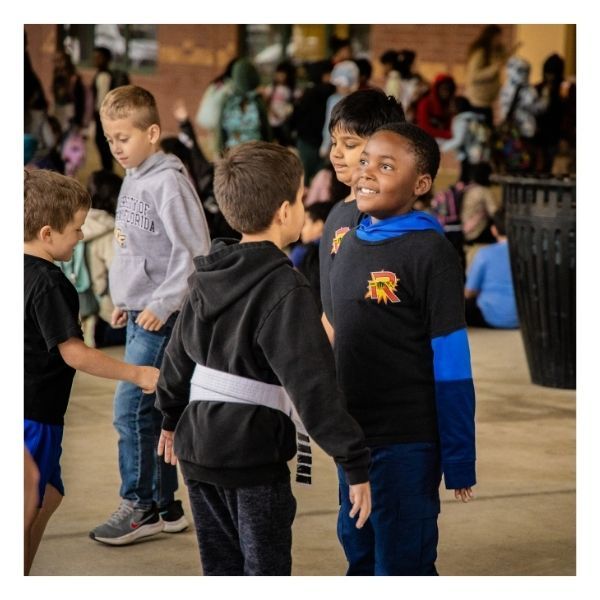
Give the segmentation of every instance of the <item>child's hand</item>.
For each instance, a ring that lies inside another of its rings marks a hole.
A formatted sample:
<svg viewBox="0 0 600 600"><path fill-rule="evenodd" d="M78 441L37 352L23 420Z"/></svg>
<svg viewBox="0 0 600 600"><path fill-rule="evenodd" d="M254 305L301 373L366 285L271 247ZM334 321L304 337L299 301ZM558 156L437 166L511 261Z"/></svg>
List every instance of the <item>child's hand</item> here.
<svg viewBox="0 0 600 600"><path fill-rule="evenodd" d="M159 369L151 366L137 366L138 374L136 383L142 390L146 394L150 394L155 392L159 375Z"/></svg>
<svg viewBox="0 0 600 600"><path fill-rule="evenodd" d="M349 499L353 506L349 514L350 518L354 518L358 514L359 516L355 527L359 529L362 528L369 516L371 511L371 492L369 482L352 485L349 486Z"/></svg>
<svg viewBox="0 0 600 600"><path fill-rule="evenodd" d="M146 330L151 331L158 331L165 323L161 320L153 313L147 308L140 312L136 320L136 324Z"/></svg>
<svg viewBox="0 0 600 600"><path fill-rule="evenodd" d="M126 325L127 321L127 311L120 308L114 307L111 317L111 323L112 327L116 328L120 328Z"/></svg>
<svg viewBox="0 0 600 600"><path fill-rule="evenodd" d="M158 456L164 456L165 462L174 465L177 463L177 458L174 452L173 448L174 432L171 431L161 430L161 434L159 439L157 451Z"/></svg>
<svg viewBox="0 0 600 600"><path fill-rule="evenodd" d="M466 488L454 489L455 497L456 499L466 503L473 499L473 492L471 486Z"/></svg>
<svg viewBox="0 0 600 600"><path fill-rule="evenodd" d="M173 114L176 120L181 123L188 119L188 112L184 102L181 98L175 101L173 109Z"/></svg>

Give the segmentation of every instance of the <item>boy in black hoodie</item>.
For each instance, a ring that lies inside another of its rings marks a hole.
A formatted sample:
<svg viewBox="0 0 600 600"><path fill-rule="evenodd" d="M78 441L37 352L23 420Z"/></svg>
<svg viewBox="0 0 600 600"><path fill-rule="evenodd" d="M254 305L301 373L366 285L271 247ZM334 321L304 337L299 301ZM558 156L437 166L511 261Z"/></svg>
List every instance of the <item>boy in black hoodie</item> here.
<svg viewBox="0 0 600 600"><path fill-rule="evenodd" d="M291 575L291 529L297 505L291 491L287 462L296 454L296 435L298 431L298 481L310 482L310 448L307 433L341 466L350 487L351 518L358 516L356 527L361 528L370 514L371 500L368 479L369 453L357 423L345 411L336 382L333 356L319 318L319 312L306 279L294 269L281 248L297 240L304 222L302 165L297 157L286 148L263 142L248 142L233 149L216 165L214 188L219 207L231 226L242 233L242 240L215 239L209 255L195 258L196 271L189 279L190 290L164 355L156 404L165 416L158 452L174 465L178 459L188 487L205 575Z"/></svg>

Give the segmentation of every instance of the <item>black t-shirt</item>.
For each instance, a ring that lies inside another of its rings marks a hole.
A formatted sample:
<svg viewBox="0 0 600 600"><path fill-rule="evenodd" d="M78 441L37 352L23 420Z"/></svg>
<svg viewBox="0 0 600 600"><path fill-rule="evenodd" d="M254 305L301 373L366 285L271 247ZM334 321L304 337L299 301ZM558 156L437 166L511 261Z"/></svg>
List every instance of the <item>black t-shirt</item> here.
<svg viewBox="0 0 600 600"><path fill-rule="evenodd" d="M78 296L75 288L56 265L44 259L25 254L24 259L24 397L25 401L24 418L44 423L62 425L67 406L75 370L65 363L58 349L58 345L72 337L83 338L78 318L79 306Z"/></svg>
<svg viewBox="0 0 600 600"><path fill-rule="evenodd" d="M320 278L320 284L322 308L330 323L332 322L330 297L330 270L342 238L349 230L358 225L365 215L358 210L356 200L350 202L340 201L333 207L328 216L325 224L319 250Z"/></svg>
<svg viewBox="0 0 600 600"><path fill-rule="evenodd" d="M330 276L331 288L332 324L335 331L334 350L339 383L348 403L348 410L362 427L368 443L374 445L438 440L438 435L431 338L448 334L465 326L461 267L456 253L450 243L435 231L417 231L379 242L360 241L353 229L344 237L332 264Z"/></svg>

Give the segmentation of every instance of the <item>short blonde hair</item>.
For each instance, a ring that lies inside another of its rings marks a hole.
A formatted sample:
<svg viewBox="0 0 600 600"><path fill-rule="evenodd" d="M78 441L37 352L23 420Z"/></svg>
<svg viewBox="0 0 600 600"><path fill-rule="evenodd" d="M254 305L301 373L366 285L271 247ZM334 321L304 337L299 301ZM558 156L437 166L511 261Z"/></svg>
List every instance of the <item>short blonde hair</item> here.
<svg viewBox="0 0 600 600"><path fill-rule="evenodd" d="M90 195L82 185L76 180L52 171L40 169L26 170L24 172L24 242L30 241L36 237L42 227L48 225L58 232L62 232L66 226L80 209L89 210L91 203Z"/></svg>
<svg viewBox="0 0 600 600"><path fill-rule="evenodd" d="M116 88L110 91L105 97L100 108L100 114L101 118L113 120L131 117L133 121L133 125L139 129L144 130L155 124L160 127L160 120L155 98L150 92L141 87L133 85L124 85Z"/></svg>

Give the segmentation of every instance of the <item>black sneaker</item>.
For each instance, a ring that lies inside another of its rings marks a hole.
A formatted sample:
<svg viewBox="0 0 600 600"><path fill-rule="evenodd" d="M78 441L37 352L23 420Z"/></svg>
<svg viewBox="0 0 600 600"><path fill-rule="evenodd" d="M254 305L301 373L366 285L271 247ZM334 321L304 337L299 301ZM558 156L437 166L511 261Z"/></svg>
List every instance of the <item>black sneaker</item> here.
<svg viewBox="0 0 600 600"><path fill-rule="evenodd" d="M90 537L95 540L110 545L127 545L140 538L154 535L163 531L163 524L155 504L149 509L135 508L133 502L124 499L119 507L107 521L90 532Z"/></svg>
<svg viewBox="0 0 600 600"><path fill-rule="evenodd" d="M189 524L187 519L184 514L181 501L180 500L176 500L160 510L159 513L164 525L163 531L169 533L176 533L185 530Z"/></svg>

